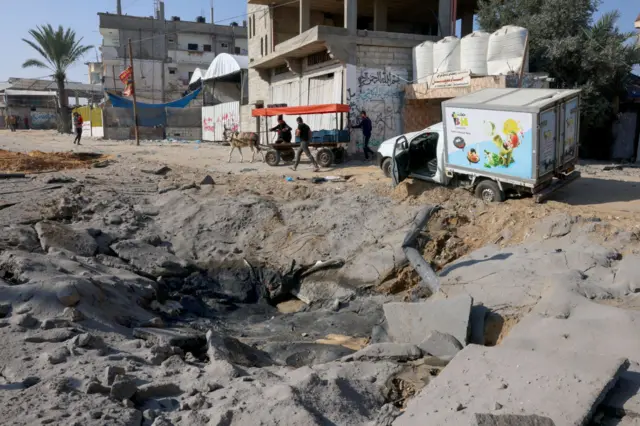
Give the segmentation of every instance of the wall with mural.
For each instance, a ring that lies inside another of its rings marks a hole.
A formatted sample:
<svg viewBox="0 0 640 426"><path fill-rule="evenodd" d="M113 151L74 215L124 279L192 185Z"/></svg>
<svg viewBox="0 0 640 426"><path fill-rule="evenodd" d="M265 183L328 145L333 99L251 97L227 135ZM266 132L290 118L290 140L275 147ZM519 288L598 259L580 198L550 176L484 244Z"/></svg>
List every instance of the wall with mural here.
<svg viewBox="0 0 640 426"><path fill-rule="evenodd" d="M223 131L225 126L232 131L238 131L240 126L240 107L239 102L230 102L202 108L202 139L206 141L224 141Z"/></svg>
<svg viewBox="0 0 640 426"><path fill-rule="evenodd" d="M409 73L406 67L389 67L373 68L348 65L346 83L346 100L351 109L350 116L351 125L357 124L360 120L361 111L365 111L372 122L373 128L369 147L376 148L385 140L402 133L402 114L404 89ZM351 138L356 142L356 151L363 151L363 139L362 132L358 129L352 129Z"/></svg>

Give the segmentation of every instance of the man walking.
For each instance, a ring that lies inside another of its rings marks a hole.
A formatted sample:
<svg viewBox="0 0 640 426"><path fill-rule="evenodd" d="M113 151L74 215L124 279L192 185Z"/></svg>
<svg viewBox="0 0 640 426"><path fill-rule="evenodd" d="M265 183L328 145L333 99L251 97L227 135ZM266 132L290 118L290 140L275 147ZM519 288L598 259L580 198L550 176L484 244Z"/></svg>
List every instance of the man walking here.
<svg viewBox="0 0 640 426"><path fill-rule="evenodd" d="M82 137L82 131L83 121L82 117L79 113L75 112L73 114L73 122L76 134L76 136L74 140L74 144L76 144L80 145L81 135Z"/></svg>
<svg viewBox="0 0 640 426"><path fill-rule="evenodd" d="M314 167L313 171L315 172L319 171L319 167L316 161L312 155L309 149L309 143L311 139L311 130L309 126L303 122L302 117L297 118L298 127L296 131L296 136L299 136L301 141L300 144L300 148L297 149L295 157L295 162L292 168L295 172L299 164L302 152L304 152L311 161Z"/></svg>
<svg viewBox="0 0 640 426"><path fill-rule="evenodd" d="M9 123L11 131L14 132L16 131L17 123L17 117L14 115L10 115L9 118Z"/></svg>
<svg viewBox="0 0 640 426"><path fill-rule="evenodd" d="M373 160L374 156L375 158L375 153L370 149L368 145L371 137L372 129L372 124L371 120L367 117L366 111L361 111L361 122L357 125L353 126L353 128L361 128L363 133L364 139L364 151L365 161L369 160L369 154L371 154Z"/></svg>

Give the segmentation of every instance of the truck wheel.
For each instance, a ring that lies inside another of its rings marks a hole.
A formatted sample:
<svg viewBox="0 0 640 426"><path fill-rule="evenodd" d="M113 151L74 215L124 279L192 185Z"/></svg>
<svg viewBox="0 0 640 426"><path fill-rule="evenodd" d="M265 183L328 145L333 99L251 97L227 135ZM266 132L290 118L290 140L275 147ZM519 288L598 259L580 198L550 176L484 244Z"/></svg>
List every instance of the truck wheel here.
<svg viewBox="0 0 640 426"><path fill-rule="evenodd" d="M265 155L265 161L268 165L273 166L277 166L280 162L280 155L278 151L274 150L269 150Z"/></svg>
<svg viewBox="0 0 640 426"><path fill-rule="evenodd" d="M392 172L392 160L391 158L387 158L383 160L381 167L385 177L390 178L391 178Z"/></svg>
<svg viewBox="0 0 640 426"><path fill-rule="evenodd" d="M505 199L505 194L500 188L497 183L491 180L484 180L477 185L475 192L476 196L484 201L488 203L495 202L503 202Z"/></svg>
<svg viewBox="0 0 640 426"><path fill-rule="evenodd" d="M334 161L334 157L333 152L329 149L325 148L321 148L318 152L316 156L316 160L321 167L326 168L330 167L333 163Z"/></svg>

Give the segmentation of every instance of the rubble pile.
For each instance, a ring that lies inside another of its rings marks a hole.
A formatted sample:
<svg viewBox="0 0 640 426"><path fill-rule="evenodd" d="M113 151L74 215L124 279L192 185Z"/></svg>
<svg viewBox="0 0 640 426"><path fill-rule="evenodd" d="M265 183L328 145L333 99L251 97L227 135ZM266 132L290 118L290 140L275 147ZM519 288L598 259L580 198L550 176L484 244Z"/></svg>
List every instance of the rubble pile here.
<svg viewBox="0 0 640 426"><path fill-rule="evenodd" d="M420 253L429 253L431 237L415 225L427 217L420 206L400 205L384 197L347 191L293 199L247 190L233 195L220 191L218 174L202 185L169 183L170 170L140 174L126 186L115 188L78 174L56 198L43 198L22 217L13 205L1 211L0 264L0 417L15 425L57 424L80 425L449 425L541 425L632 424L639 415L638 382L640 344L635 325L640 321L633 297L640 287L635 234L618 232L604 242L598 232L603 223L563 214L553 215L531 227L528 238L519 246L487 246L449 262L443 257L436 262L437 276ZM374 292L377 285L407 265L415 265L419 282L416 289L392 296ZM457 214L443 212L448 222Z"/></svg>

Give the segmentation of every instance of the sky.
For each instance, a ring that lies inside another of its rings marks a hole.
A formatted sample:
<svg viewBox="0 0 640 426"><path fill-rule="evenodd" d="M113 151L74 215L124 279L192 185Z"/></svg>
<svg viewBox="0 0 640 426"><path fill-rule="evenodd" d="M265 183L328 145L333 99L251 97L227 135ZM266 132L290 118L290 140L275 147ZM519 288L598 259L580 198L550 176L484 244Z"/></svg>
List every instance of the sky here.
<svg viewBox="0 0 640 426"><path fill-rule="evenodd" d="M98 12L116 12L116 0L24 0L18 1L0 0L1 9L0 16L0 36L3 58L0 62L0 81L5 81L10 77L47 78L47 70L34 68L24 70L21 65L25 60L39 57L35 51L23 42L21 38L29 38L28 31L36 26L49 23L55 26L61 25L73 28L78 36L83 38L83 44L97 46L101 45L101 37L98 31ZM210 0L165 0L165 17L179 16L184 20L192 20L201 15L209 20ZM640 12L640 3L634 0L604 0L596 17L607 11L619 9L621 17L618 24L622 31L634 31L634 19ZM234 20L241 22L246 11L246 0L214 0L214 13L216 23L225 24ZM138 16L152 16L154 0L122 0L123 13ZM95 50L68 71L68 79L72 81L88 82L87 68L84 62L95 61L100 53Z"/></svg>

